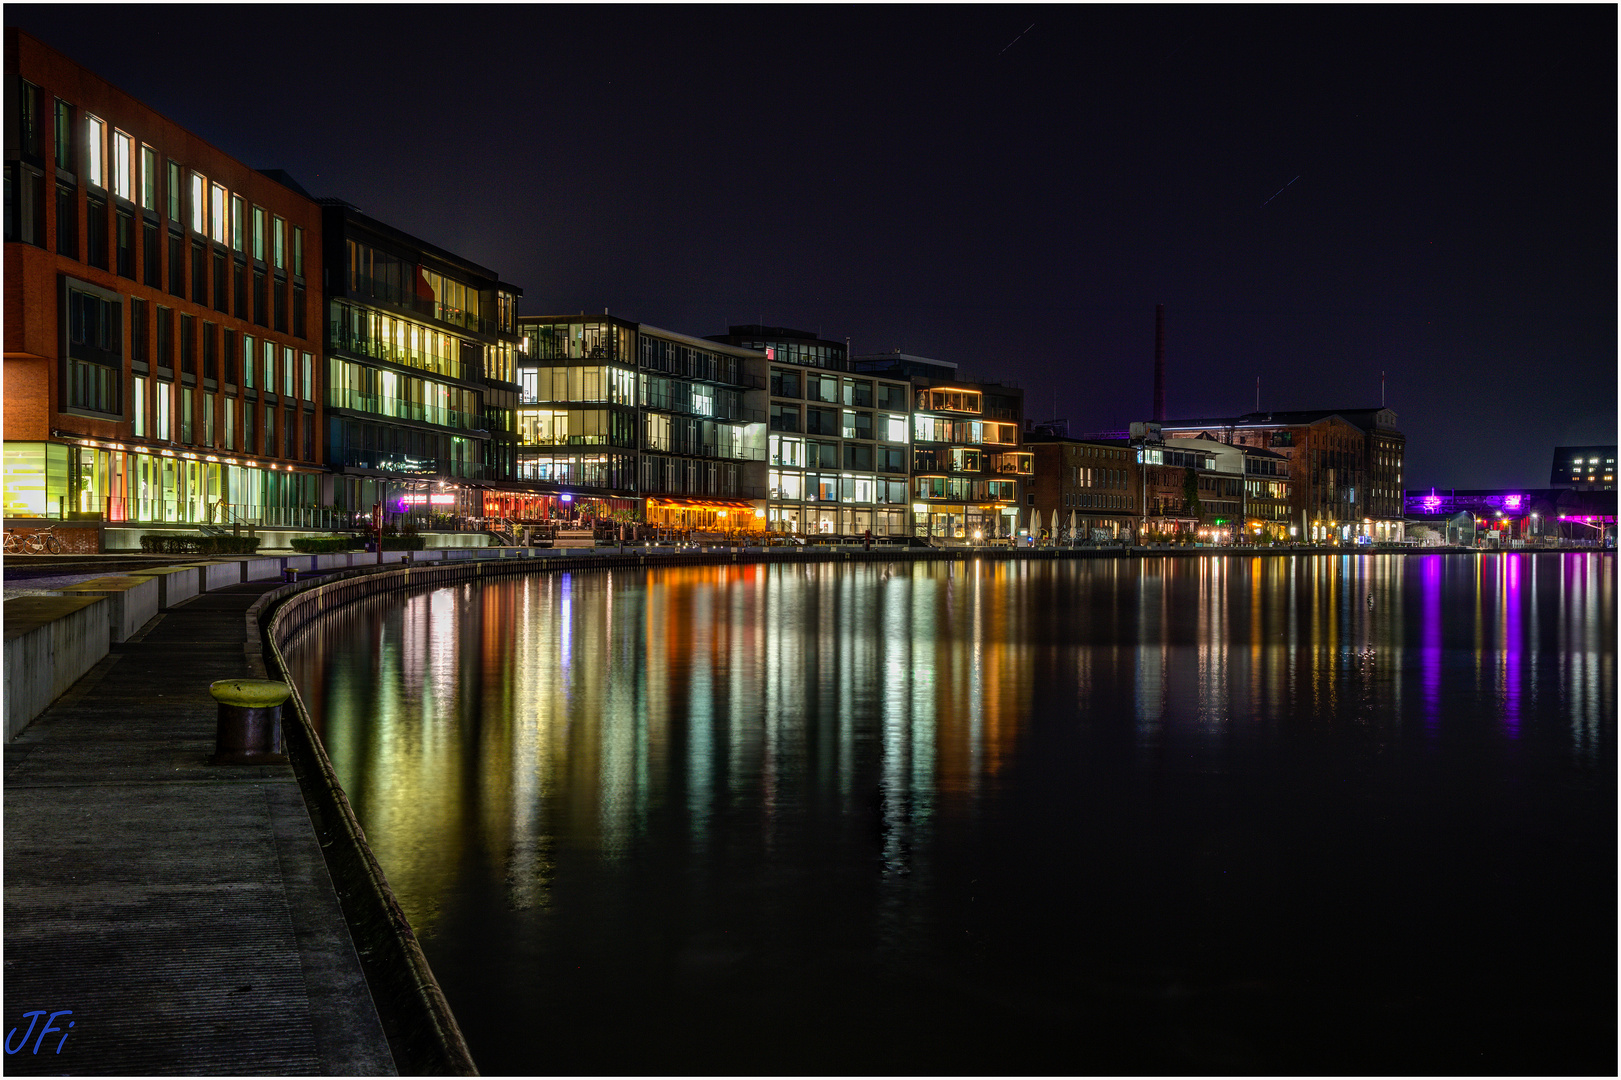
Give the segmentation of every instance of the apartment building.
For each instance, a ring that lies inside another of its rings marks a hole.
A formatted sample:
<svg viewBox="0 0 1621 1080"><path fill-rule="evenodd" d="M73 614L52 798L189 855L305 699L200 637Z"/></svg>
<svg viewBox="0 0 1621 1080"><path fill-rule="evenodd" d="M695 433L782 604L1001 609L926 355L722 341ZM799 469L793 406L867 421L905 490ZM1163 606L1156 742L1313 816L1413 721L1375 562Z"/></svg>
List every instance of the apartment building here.
<svg viewBox="0 0 1621 1080"><path fill-rule="evenodd" d="M370 217L339 199L322 200L323 245L326 263L324 365L329 476L326 500L347 510L364 512L381 503L389 513L422 512L468 517L485 517L486 492L512 486L517 476L517 302L522 290L502 281L495 272Z"/></svg>
<svg viewBox="0 0 1621 1080"><path fill-rule="evenodd" d="M107 524L167 522L318 526L324 440L320 352L322 255L320 208L309 197L238 161L26 34L6 29L4 514L8 518L65 519Z"/></svg>
<svg viewBox="0 0 1621 1080"><path fill-rule="evenodd" d="M768 367L767 527L775 532L852 538L908 536L911 532L908 480L911 454L910 380L853 373L846 344L823 339L802 330L743 324L714 339L764 353Z"/></svg>
<svg viewBox="0 0 1621 1080"><path fill-rule="evenodd" d="M670 331L615 317L578 315L519 318L517 478L557 492L540 499L539 513L544 517L586 504L598 515L640 519L657 526L712 530L764 530L766 522L766 359L762 352Z"/></svg>
<svg viewBox="0 0 1621 1080"><path fill-rule="evenodd" d="M1025 490L1034 473L1034 457L1021 443L1023 390L994 380L963 376L954 363L900 353L860 356L851 360L854 372L896 385L904 378L911 386L912 422L911 510L913 534L941 541L978 542L1016 537L1029 521L1025 503L1035 495Z"/></svg>

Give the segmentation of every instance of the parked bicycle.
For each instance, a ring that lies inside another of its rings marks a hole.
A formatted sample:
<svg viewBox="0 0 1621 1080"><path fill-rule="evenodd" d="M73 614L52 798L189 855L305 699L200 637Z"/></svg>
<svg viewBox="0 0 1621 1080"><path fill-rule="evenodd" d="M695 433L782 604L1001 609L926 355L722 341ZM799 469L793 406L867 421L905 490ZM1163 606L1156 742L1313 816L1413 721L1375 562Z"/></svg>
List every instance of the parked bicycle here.
<svg viewBox="0 0 1621 1080"><path fill-rule="evenodd" d="M7 530L5 534L4 549L6 553L33 554L60 554L65 550L62 541L54 532L54 526L49 526L21 535L13 530Z"/></svg>

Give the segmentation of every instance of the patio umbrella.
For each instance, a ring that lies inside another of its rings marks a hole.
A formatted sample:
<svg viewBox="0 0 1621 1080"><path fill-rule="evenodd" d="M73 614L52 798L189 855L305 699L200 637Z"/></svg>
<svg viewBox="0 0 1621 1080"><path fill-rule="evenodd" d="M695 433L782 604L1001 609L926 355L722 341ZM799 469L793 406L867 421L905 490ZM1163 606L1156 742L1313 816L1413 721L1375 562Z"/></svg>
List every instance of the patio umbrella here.
<svg viewBox="0 0 1621 1080"><path fill-rule="evenodd" d="M1069 540L1073 544L1077 538L1076 535L1076 515L1073 508L1070 513L1068 527Z"/></svg>

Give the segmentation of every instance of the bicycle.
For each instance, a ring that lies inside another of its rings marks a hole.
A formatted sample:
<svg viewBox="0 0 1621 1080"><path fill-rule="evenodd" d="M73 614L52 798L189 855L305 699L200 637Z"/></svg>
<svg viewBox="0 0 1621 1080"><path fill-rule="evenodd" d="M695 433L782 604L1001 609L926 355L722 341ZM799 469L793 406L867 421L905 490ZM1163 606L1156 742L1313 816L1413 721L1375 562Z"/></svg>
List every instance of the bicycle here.
<svg viewBox="0 0 1621 1080"><path fill-rule="evenodd" d="M7 529L4 533L3 551L7 554L19 554L24 552L24 540L22 536L13 530Z"/></svg>
<svg viewBox="0 0 1621 1080"><path fill-rule="evenodd" d="M27 553L38 554L42 553L61 554L64 550L61 539L54 533L54 526L48 526L30 533L23 541L24 549Z"/></svg>

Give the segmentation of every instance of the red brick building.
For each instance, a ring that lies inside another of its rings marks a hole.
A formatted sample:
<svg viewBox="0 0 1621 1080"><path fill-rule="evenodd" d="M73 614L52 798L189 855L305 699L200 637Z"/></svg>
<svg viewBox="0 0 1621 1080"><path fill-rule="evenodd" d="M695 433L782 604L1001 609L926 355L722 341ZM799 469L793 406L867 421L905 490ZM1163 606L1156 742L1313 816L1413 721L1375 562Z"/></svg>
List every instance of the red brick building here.
<svg viewBox="0 0 1621 1080"><path fill-rule="evenodd" d="M1062 543L1074 540L1124 540L1137 535L1141 478L1134 448L1125 440L1074 439L1044 431L1028 432L1026 448L1034 454L1034 475L1027 490L1034 496L1030 504L1042 523L1037 527Z"/></svg>
<svg viewBox="0 0 1621 1080"><path fill-rule="evenodd" d="M320 207L297 188L248 167L33 38L8 27L5 40L4 513L7 519L98 519L108 523L237 521L312 525L322 463L322 258Z"/></svg>

